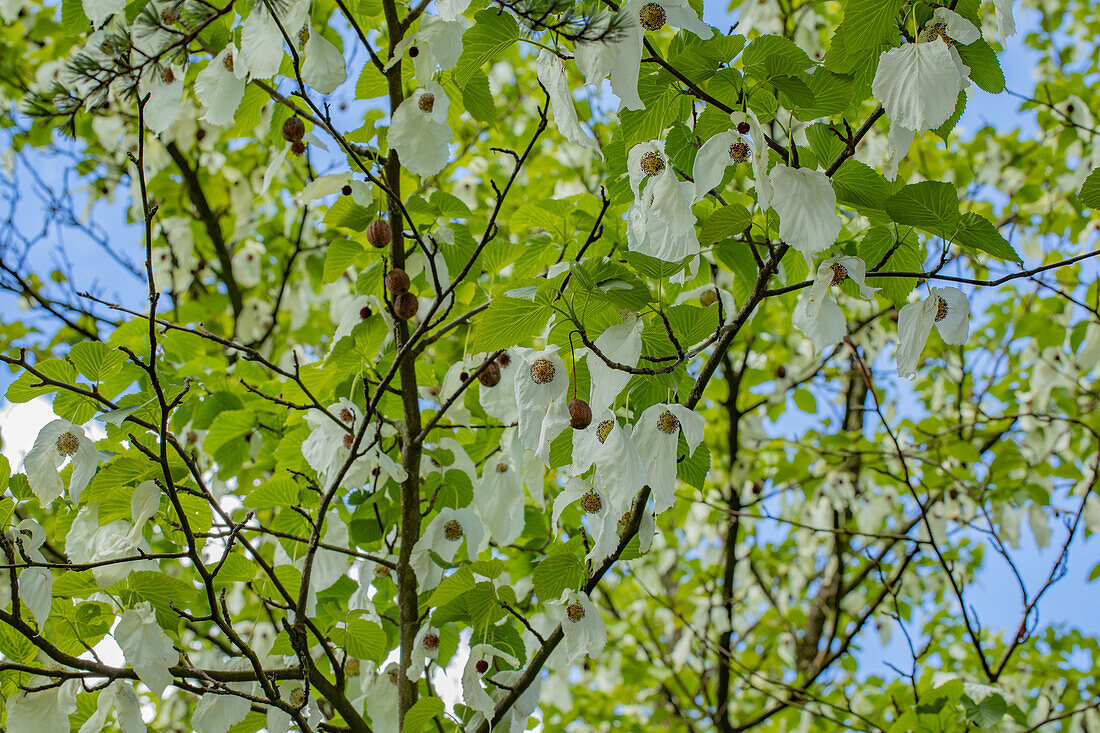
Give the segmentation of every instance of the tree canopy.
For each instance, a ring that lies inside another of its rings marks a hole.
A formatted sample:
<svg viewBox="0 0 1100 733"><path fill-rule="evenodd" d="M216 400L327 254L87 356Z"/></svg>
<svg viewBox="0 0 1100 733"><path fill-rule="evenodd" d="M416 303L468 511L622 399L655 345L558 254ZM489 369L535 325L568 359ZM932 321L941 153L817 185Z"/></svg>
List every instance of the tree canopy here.
<svg viewBox="0 0 1100 733"><path fill-rule="evenodd" d="M0 714L5 731L323 731L656 730L1065 731L1100 728L1097 637L1042 617L1074 554L1100 525L1097 400L1100 312L1096 240L1100 158L1094 114L1100 14L1087 0L741 0L705 9L695 0L115 0L0 0L2 362L10 368L8 403L47 399L54 413L19 464L0 458ZM1009 629L984 621L973 601L991 567L1013 579L997 596L1015 621ZM1006 47L1035 88L1005 87ZM865 661L890 648L889 672Z"/></svg>

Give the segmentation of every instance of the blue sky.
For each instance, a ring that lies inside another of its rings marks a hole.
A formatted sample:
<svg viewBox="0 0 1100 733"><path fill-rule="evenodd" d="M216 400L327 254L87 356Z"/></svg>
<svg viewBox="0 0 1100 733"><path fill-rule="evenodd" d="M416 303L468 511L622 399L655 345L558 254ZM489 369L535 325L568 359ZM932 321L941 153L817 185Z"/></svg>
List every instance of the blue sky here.
<svg viewBox="0 0 1100 733"><path fill-rule="evenodd" d="M101 249L77 229L58 226L44 243L33 249L25 266L43 273L60 263L54 244L64 242L64 253L75 274L77 290L94 289L105 297L132 307L142 307L145 287L122 268L104 257ZM1049 590L1042 608L1041 624L1069 624L1092 634L1100 634L1100 621L1093 610L1100 605L1100 584L1088 584L1087 577L1100 553L1100 540L1078 538L1064 580ZM1014 631L1019 621L1021 607L1012 576L1002 561L990 553L987 566L977 581L967 589L967 598L986 628ZM63 158L34 152L19 163L18 182L14 187L0 180L0 212L6 213L9 195L18 194L17 219L26 233L39 230L48 207L37 198L34 174L51 187L63 185ZM1020 101L1006 94L992 95L975 88L957 134L970 135L988 124L1001 131L1016 129L1022 137L1032 137L1038 130L1033 114L1016 112ZM1021 33L1009 40L1007 51L1000 56L1010 90L1026 93L1033 89L1031 72L1039 55L1023 45L1022 35L1036 27L1037 10L1017 11ZM141 261L140 232L136 227L123 225L126 205L118 201L96 205L93 218L108 228L113 245L137 265ZM1021 548L1016 552L1020 567L1030 587L1035 588L1049 572L1063 537L1056 531L1048 548L1037 549L1029 531L1022 529ZM883 648L873 630L864 636L864 673L894 675L885 665L888 660L905 669L909 658L900 634L895 633L892 642ZM0 292L0 317L9 322L22 317L16 297ZM772 427L777 432L794 436L806 429L805 415L792 416ZM727 27L732 17L712 2L704 18L718 27ZM0 373L0 388L6 389L12 377L6 370ZM21 425L0 424L0 431L9 435ZM84 197L77 193L75 207L78 214L84 209ZM351 82L336 95L351 95ZM0 131L0 149L6 144L5 132ZM125 198L128 192L121 190L118 197Z"/></svg>

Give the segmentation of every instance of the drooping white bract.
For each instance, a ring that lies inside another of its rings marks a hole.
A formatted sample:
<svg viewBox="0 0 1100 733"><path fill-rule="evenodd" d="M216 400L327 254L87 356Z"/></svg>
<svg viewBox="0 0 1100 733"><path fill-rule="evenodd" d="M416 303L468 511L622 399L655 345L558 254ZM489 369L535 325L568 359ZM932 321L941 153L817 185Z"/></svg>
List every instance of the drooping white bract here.
<svg viewBox="0 0 1100 733"><path fill-rule="evenodd" d="M970 71L953 45L954 41L967 45L979 39L981 34L972 23L950 9L941 7L937 10L916 41L882 53L872 86L872 93L882 104L891 125L888 142L889 152L884 172L889 181L896 177L898 163L906 153L916 133L937 128L949 119L954 112L959 94L969 86Z"/></svg>
<svg viewBox="0 0 1100 733"><path fill-rule="evenodd" d="M497 364L500 369L501 378L497 384L491 387L482 384L478 387L479 395L479 401L486 414L506 424L517 422L518 418L518 409L515 388L515 381L520 367L513 351L506 350L497 357Z"/></svg>
<svg viewBox="0 0 1100 733"><path fill-rule="evenodd" d="M524 733L527 729L529 719L537 706L540 699L542 681L541 677L537 676L506 712L501 720L492 730L496 733ZM488 691L495 703L499 703L516 686L523 674L523 670L502 670L493 675L493 681L497 683ZM486 719L482 713L476 712L470 721L468 729L477 730Z"/></svg>
<svg viewBox="0 0 1100 733"><path fill-rule="evenodd" d="M479 712L487 719L492 719L495 703L487 691L483 678L487 676L491 678L494 674L493 665L496 659L514 668L519 666L518 659L486 643L473 645L462 675L462 686L463 702L470 708ZM483 663L484 672L478 671L478 665Z"/></svg>
<svg viewBox="0 0 1100 733"><path fill-rule="evenodd" d="M608 328L593 343L603 356L615 363L631 367L636 367L640 358L642 344L641 333L644 323L633 313L628 313L622 323ZM585 352L590 374L591 389L588 403L594 413L612 405L630 380L630 373L607 365L598 355L586 349Z"/></svg>
<svg viewBox="0 0 1100 733"><path fill-rule="evenodd" d="M201 119L212 125L225 126L233 124L236 111L245 93L246 81L237 69L236 60L238 54L234 45L230 43L197 75L194 86L196 97L205 109Z"/></svg>
<svg viewBox="0 0 1100 733"><path fill-rule="evenodd" d="M338 320L336 329L333 333L331 343L333 348L343 338L350 335L355 327L369 318L380 314L386 333L379 348L380 353L392 343L394 320L388 309L376 295L357 296L349 302Z"/></svg>
<svg viewBox="0 0 1100 733"><path fill-rule="evenodd" d="M41 630L45 623L49 616L52 602L53 575L47 567L28 567L19 572L18 576L20 600L30 612ZM9 536L24 554L33 562L46 563L40 549L46 541L45 531L38 522L30 517L21 521ZM6 603L10 600L10 584L5 596ZM6 583L10 580L7 574L0 575Z"/></svg>
<svg viewBox="0 0 1100 733"><path fill-rule="evenodd" d="M592 483L607 493L616 519L627 510L635 497L646 481L643 461L634 443L632 434L620 426L614 414L607 408L593 411L593 420L587 428L573 431L573 445L571 475L582 475L595 465Z"/></svg>
<svg viewBox="0 0 1100 733"><path fill-rule="evenodd" d="M643 461L648 484L652 491L655 510L660 513L673 505L676 481L678 435L682 430L691 455L703 439L705 423L703 418L688 408L678 404L658 403L644 410L633 428L633 440Z"/></svg>
<svg viewBox="0 0 1100 733"><path fill-rule="evenodd" d="M558 601L547 604L553 608L554 616L562 625L568 658L571 664L586 655L593 658L598 657L602 652L606 644L606 628L600 612L584 592L566 589Z"/></svg>
<svg viewBox="0 0 1100 733"><path fill-rule="evenodd" d="M370 721L372 730L378 733L399 733L399 721L398 702L399 698L398 685L399 667L397 663L390 663L375 676L364 675L365 681L362 698L365 702L366 713ZM360 704L360 699L352 699L353 704Z"/></svg>
<svg viewBox="0 0 1100 733"><path fill-rule="evenodd" d="M732 129L714 136L704 143L697 152L693 167L694 191L694 201L699 202L722 181L727 167L745 161L751 161L758 202L765 209L771 205L772 187L767 173L769 152L763 130L755 113L751 109L744 112L735 112L731 114ZM749 125L747 137L738 132L737 127L743 124Z"/></svg>
<svg viewBox="0 0 1100 733"><path fill-rule="evenodd" d="M1015 35L1016 31L1016 27L1013 14L1013 0L994 0L999 41L1004 44L1008 37Z"/></svg>
<svg viewBox="0 0 1100 733"><path fill-rule="evenodd" d="M558 56L543 48L538 57L536 67L538 79L546 89L549 96L551 110L556 124L563 137L573 144L599 152L598 143L581 124L578 118L571 89L564 66Z"/></svg>
<svg viewBox="0 0 1100 733"><path fill-rule="evenodd" d="M453 137L447 122L449 102L440 84L431 80L423 88L418 89L398 106L392 116L388 137L389 146L398 153L401 163L406 169L423 177L431 176L441 171L447 164L449 157L448 145Z"/></svg>
<svg viewBox="0 0 1100 733"><path fill-rule="evenodd" d="M328 407L328 412L338 418L348 429L343 427L328 416L318 411L310 411L305 418L312 431L302 444L303 456L325 484L331 484L351 454L355 434L360 424L360 409L349 400L343 398L337 403ZM372 423L365 432L359 448L364 454L355 460L343 478L344 486L360 486L370 481L373 469L377 467L388 477L397 482L404 481L408 473L388 455L380 444L381 438L386 437L386 429L379 435L379 428Z"/></svg>
<svg viewBox="0 0 1100 733"><path fill-rule="evenodd" d="M278 73L284 54L284 37L270 11L268 3L258 2L253 7L242 28L241 47L238 61L253 79L267 79ZM279 21L293 41L306 21L309 9L310 0L295 0L286 8L286 12L279 12Z"/></svg>
<svg viewBox="0 0 1100 733"><path fill-rule="evenodd" d="M252 296L245 299L242 310L237 320L237 337L247 343L259 340L266 335L273 324L272 302L267 297Z"/></svg>
<svg viewBox="0 0 1100 733"><path fill-rule="evenodd" d="M77 707L76 696L80 688L80 681L76 679L67 680L58 686L49 686L52 682L49 678L33 677L24 684L36 691L29 692L20 691L5 701L7 714L6 731L25 731L37 733L67 733L71 731L69 715L75 712Z"/></svg>
<svg viewBox="0 0 1100 733"><path fill-rule="evenodd" d="M114 638L123 652L125 659L133 668L139 679L149 687L155 697L161 697L165 688L172 683L172 676L169 668L179 659L171 640L160 627L148 602L139 602L134 608L125 610L113 632Z"/></svg>
<svg viewBox="0 0 1100 733"><path fill-rule="evenodd" d="M435 4L436 11L443 20L453 21L459 19L466 10L470 4L470 0L437 0Z"/></svg>
<svg viewBox="0 0 1100 733"><path fill-rule="evenodd" d="M83 6L85 14L95 28L99 28L110 15L120 13L124 10L126 5L125 0L83 0Z"/></svg>
<svg viewBox="0 0 1100 733"><path fill-rule="evenodd" d="M507 441L502 436L500 452L490 456L483 464L481 480L475 486L473 507L480 517L493 541L499 545L511 544L522 532L525 521L525 495L522 477L522 446L513 441ZM514 446L520 450L502 450L506 446Z"/></svg>
<svg viewBox="0 0 1100 733"><path fill-rule="evenodd" d="M255 240L248 240L235 252L231 261L233 276L238 285L245 288L252 288L260 282L263 257L266 251L264 245Z"/></svg>
<svg viewBox="0 0 1100 733"><path fill-rule="evenodd" d="M98 467L99 457L93 442L87 437L83 429L64 419L56 419L42 428L23 462L29 485L42 505L48 504L61 495L64 487L58 471L66 460L71 458L72 468L69 489L69 495L74 504L78 503L80 494L94 475Z"/></svg>
<svg viewBox="0 0 1100 733"><path fill-rule="evenodd" d="M425 84L433 79L437 71L446 71L453 68L461 56L463 48L462 37L464 33L470 26L469 20L459 14L449 19L426 14L421 16L419 31L405 36L393 50L393 55L384 68L388 71L393 65L404 58L415 46L417 54L411 57L416 81L421 84Z"/></svg>
<svg viewBox="0 0 1100 733"><path fill-rule="evenodd" d="M838 285L850 277L856 284L862 297L872 300L877 289L866 285L866 265L862 259L850 256L839 256L826 259L819 264L812 287L803 291L793 314L793 322L812 342L817 351L839 342L847 333L844 315L833 298L827 294L830 286Z"/></svg>
<svg viewBox="0 0 1100 733"><path fill-rule="evenodd" d="M149 96L144 108L144 122L151 131L157 134L164 132L174 121L180 109L184 91L184 81L185 71L182 66L172 65L159 69L154 65L150 65L140 79L139 94Z"/></svg>
<svg viewBox="0 0 1100 733"><path fill-rule="evenodd" d="M964 345L969 335L969 301L961 290L951 287L932 287L929 297L919 302L906 305L899 312L899 341L896 353L897 369L900 377L914 378L919 359L933 326L937 328L945 343L952 345Z"/></svg>
<svg viewBox="0 0 1100 733"><path fill-rule="evenodd" d="M836 195L828 179L823 172L801 168L793 168L780 164L772 168L771 179L773 187L772 207L780 216L779 234L781 239L802 253L812 267L813 257L835 243L843 223L836 211Z"/></svg>
<svg viewBox="0 0 1100 733"><path fill-rule="evenodd" d="M409 680L414 682L421 676L426 660L434 660L438 657L439 637L439 630L425 623L419 630L414 640L414 645L412 653L412 660L406 671L406 675Z"/></svg>
<svg viewBox="0 0 1100 733"><path fill-rule="evenodd" d="M107 720L112 710L116 710L118 725L123 733L144 733L147 728L141 717L140 701L130 681L117 680L101 691L98 698L96 710L79 729L79 733L99 733L107 728Z"/></svg>
<svg viewBox="0 0 1100 733"><path fill-rule="evenodd" d="M598 84L609 74L613 92L619 97L621 109L641 110L646 107L637 93L645 30L658 30L666 24L674 28L690 31L703 40L711 39L713 32L699 17L686 0L629 0L618 12L619 26L622 30L621 36L614 41L577 42L575 50L579 65L583 65L589 83ZM601 71L603 75L589 73L595 70Z"/></svg>
<svg viewBox="0 0 1100 733"><path fill-rule="evenodd" d="M304 50L304 60L301 66L302 79L309 86L324 95L330 94L345 81L347 76L345 61L342 53L335 45L323 37L321 33L315 29L310 29Z"/></svg>
<svg viewBox="0 0 1100 733"><path fill-rule="evenodd" d="M448 563L452 561L464 539L468 557L471 562L477 559L485 535L481 521L470 508L457 509L443 508L439 513L424 529L412 551L411 566L417 575L418 587L421 592L434 588L441 581L443 570L433 561L432 552Z"/></svg>
<svg viewBox="0 0 1100 733"><path fill-rule="evenodd" d="M597 563L610 556L616 548L618 543L617 527L621 512L617 511L610 496L582 479L574 477L568 480L554 502L552 516L552 525L556 531L561 513L568 506L575 502L579 503L593 543L585 559Z"/></svg>
<svg viewBox="0 0 1100 733"><path fill-rule="evenodd" d="M115 520L103 526L99 524L99 503L82 507L65 538L65 548L70 560L75 563L97 563L129 557L136 557L149 551L149 546L143 535L143 527L158 509L161 491L155 482L147 480L135 488L131 501L132 523L122 519ZM156 561L139 559L131 562L121 562L92 567L92 573L99 587L106 588L123 579L136 570L144 569L157 570Z"/></svg>
<svg viewBox="0 0 1100 733"><path fill-rule="evenodd" d="M195 733L227 733L229 729L244 720L251 707L250 701L245 698L227 694L205 694L196 704L192 714L191 723ZM250 668L248 659L239 658L216 665L228 671L243 671ZM239 692L254 693L255 683L229 683L228 687Z"/></svg>
<svg viewBox="0 0 1100 733"><path fill-rule="evenodd" d="M512 358L517 362L514 387L518 413L519 438L523 445L545 463L549 457L550 444L569 424L567 401L569 380L563 360L559 355L557 346L552 345L543 350L516 348L512 350Z"/></svg>
<svg viewBox="0 0 1100 733"><path fill-rule="evenodd" d="M450 366L440 384L436 395L429 397L442 407L451 402L445 413L453 424L464 424L469 422L472 416L465 404L467 393L472 390L472 385L466 385L474 372L485 360L478 355L467 355ZM464 373L467 379L461 378Z"/></svg>
<svg viewBox="0 0 1100 733"><path fill-rule="evenodd" d="M695 257L686 274L682 272L671 278L673 282L683 282L689 277L694 277L700 249L695 226L695 219L691 209L694 192L693 184L678 180L665 153L663 141L650 141L636 144L628 153L628 175L635 198L627 213L628 249L671 262L681 262L688 258Z"/></svg>

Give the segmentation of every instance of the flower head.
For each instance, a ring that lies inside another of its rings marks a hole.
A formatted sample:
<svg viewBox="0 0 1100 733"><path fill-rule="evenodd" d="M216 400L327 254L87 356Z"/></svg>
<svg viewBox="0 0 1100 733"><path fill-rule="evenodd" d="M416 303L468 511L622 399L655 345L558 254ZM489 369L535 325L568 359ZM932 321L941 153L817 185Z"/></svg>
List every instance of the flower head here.
<svg viewBox="0 0 1100 733"><path fill-rule="evenodd" d="M433 553L448 563L452 561L461 545L465 542L468 557L471 562L475 560L479 554L484 537L483 525L475 513L469 508L455 509L447 507L443 509L425 528L413 549L411 564L416 573L420 590L425 591L435 587L442 578L442 568L436 565L432 557Z"/></svg>
<svg viewBox="0 0 1100 733"><path fill-rule="evenodd" d="M419 629L415 637L412 655L412 663L406 668L406 675L409 680L414 682L422 675L425 660L433 660L438 657L440 636L438 628L426 624Z"/></svg>
<svg viewBox="0 0 1100 733"><path fill-rule="evenodd" d="M431 176L442 170L447 164L449 157L448 145L452 138L452 132L446 122L449 110L449 101L441 85L434 81L429 81L424 87L417 90L400 104L392 116L388 138L391 148L398 152L402 165L409 170L423 177Z"/></svg>
<svg viewBox="0 0 1100 733"><path fill-rule="evenodd" d="M919 302L906 305L899 313L899 341L896 353L897 369L900 377L914 378L919 359L933 326L937 328L945 343L952 345L962 345L967 341L969 330L969 301L961 290L951 287L939 288L933 287L929 297Z"/></svg>
<svg viewBox="0 0 1100 733"><path fill-rule="evenodd" d="M488 719L492 719L495 703L486 688L493 689L483 681L487 677L493 677L496 673L493 667L494 663L504 663L514 668L520 665L515 657L488 644L473 644L462 675L462 694L465 705L478 712Z"/></svg>
<svg viewBox="0 0 1100 733"><path fill-rule="evenodd" d="M564 634L568 658L571 663L587 655L594 658L601 654L606 644L606 628L600 612L594 605L586 594L580 591L566 590L558 600L550 604L554 608Z"/></svg>
<svg viewBox="0 0 1100 733"><path fill-rule="evenodd" d="M648 483L653 493L655 510L661 512L672 507L676 482L677 450L679 436L682 431L687 442L689 453L693 453L703 438L705 422L697 413L682 405L658 403L643 411L633 429L633 440L643 461Z"/></svg>
<svg viewBox="0 0 1100 733"><path fill-rule="evenodd" d="M58 471L66 461L72 462L72 474L69 486L69 494L73 503L78 503L80 494L90 481L98 468L99 456L92 441L87 437L83 429L66 420L58 419L49 423L41 429L32 447L24 459L24 469L31 488L42 505L50 503L62 493L63 484Z"/></svg>
<svg viewBox="0 0 1100 733"><path fill-rule="evenodd" d="M519 436L521 443L544 462L548 460L551 442L569 425L569 417L566 404L569 380L564 362L558 354L556 345L541 351L524 348L511 349L515 363L514 391L518 410Z"/></svg>
<svg viewBox="0 0 1100 733"><path fill-rule="evenodd" d="M616 548L618 541L618 518L621 513L616 507L609 494L578 478L570 478L554 501L552 517L552 525L556 530L561 513L568 506L574 503L578 503L594 544L585 559L598 563L610 556Z"/></svg>
<svg viewBox="0 0 1100 733"><path fill-rule="evenodd" d="M733 129L716 135L704 143L697 153L693 167L694 191L694 201L701 201L706 194L720 184L728 166L751 160L758 201L763 209L771 206L771 183L768 176L768 149L762 128L755 113L751 109L744 112L735 112L730 115Z"/></svg>
<svg viewBox="0 0 1100 733"><path fill-rule="evenodd" d="M246 82L234 61L237 51L234 45L230 43L200 71L195 80L195 95L205 109L202 119L211 125L226 126L233 124L236 111L244 95Z"/></svg>
<svg viewBox="0 0 1100 733"><path fill-rule="evenodd" d="M854 280L862 297L872 300L877 289L866 285L866 266L863 260L849 256L839 256L823 260L818 267L813 285L802 294L793 314L793 323L811 339L816 350L838 343L846 333L844 315L833 299L827 294L829 287L838 285L847 279Z"/></svg>

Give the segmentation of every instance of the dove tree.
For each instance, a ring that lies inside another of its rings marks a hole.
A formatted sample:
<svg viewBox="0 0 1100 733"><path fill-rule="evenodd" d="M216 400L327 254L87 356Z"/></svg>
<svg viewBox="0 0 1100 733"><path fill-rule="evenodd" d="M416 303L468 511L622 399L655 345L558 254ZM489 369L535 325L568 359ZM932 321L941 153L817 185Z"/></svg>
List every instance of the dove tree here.
<svg viewBox="0 0 1100 733"><path fill-rule="evenodd" d="M8 731L272 731L707 730L1078 730L1100 728L1096 634L1065 599L1088 605L1100 512L1098 223L1100 162L1095 113L1100 18L1087 0L735 0L706 6L691 0L78 0L0 0L0 290L0 340L8 404L47 403L55 415L41 426L4 421L0 482L0 724Z"/></svg>

